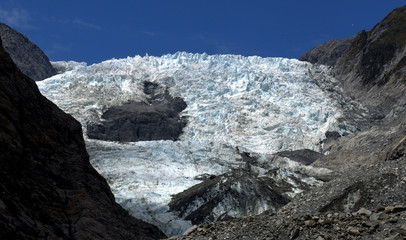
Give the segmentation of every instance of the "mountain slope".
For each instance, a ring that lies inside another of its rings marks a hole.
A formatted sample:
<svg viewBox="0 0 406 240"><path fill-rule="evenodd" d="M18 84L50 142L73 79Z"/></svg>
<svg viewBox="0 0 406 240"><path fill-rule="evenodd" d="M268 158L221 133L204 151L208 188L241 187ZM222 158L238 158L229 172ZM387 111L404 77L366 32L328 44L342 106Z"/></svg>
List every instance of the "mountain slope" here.
<svg viewBox="0 0 406 240"><path fill-rule="evenodd" d="M20 72L9 56L3 49L0 40L0 185L0 239L7 239L154 239L163 237L162 233L155 227L133 218L115 202L112 194L106 182L89 163L89 159L84 143L80 124L40 94L36 85L32 80Z"/></svg>
<svg viewBox="0 0 406 240"><path fill-rule="evenodd" d="M316 63L330 66L334 66L339 58L348 48L352 43L354 37L350 37L343 39L332 39L326 43L321 44L315 47L311 50L303 54L299 59L299 60L303 61L307 61L314 64Z"/></svg>
<svg viewBox="0 0 406 240"><path fill-rule="evenodd" d="M390 121L403 117L406 112L406 46L406 6L394 10L370 31L362 31L355 36L351 38L351 44L347 44L349 39L340 40L337 44L341 50L333 59L327 61L322 57L328 55L331 50L331 44L323 44L304 54L300 59L306 61L333 66L333 72L335 76L341 83L344 90L347 95L360 101L374 113L372 117L379 120L385 117Z"/></svg>
<svg viewBox="0 0 406 240"><path fill-rule="evenodd" d="M3 42L3 46L10 55L14 62L22 72L34 80L37 81L43 80L56 74L56 71L43 51L30 41L27 37L8 26L6 24L0 23L0 36Z"/></svg>

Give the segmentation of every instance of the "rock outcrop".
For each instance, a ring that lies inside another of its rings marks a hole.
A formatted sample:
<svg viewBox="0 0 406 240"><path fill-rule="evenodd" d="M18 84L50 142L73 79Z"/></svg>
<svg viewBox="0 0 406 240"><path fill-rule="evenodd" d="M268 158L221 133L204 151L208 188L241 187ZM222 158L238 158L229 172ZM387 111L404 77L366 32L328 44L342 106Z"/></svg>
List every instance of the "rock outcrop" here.
<svg viewBox="0 0 406 240"><path fill-rule="evenodd" d="M228 220L240 217L260 215L260 214L274 212L290 202L293 197L299 192L308 190L313 187L322 183L308 176L314 173L311 168L305 169L309 164L322 156L322 154L306 149L303 150L281 152L270 156L269 160L259 159L253 154L245 152L240 153L240 154L245 165L218 176L199 176L199 178L206 178L203 182L173 196L169 205L170 211L175 213L182 219L189 220L194 224L200 224ZM294 166L295 172L289 170L289 166Z"/></svg>
<svg viewBox="0 0 406 240"><path fill-rule="evenodd" d="M343 53L351 46L354 37L349 37L344 39L331 39L329 42L321 44L315 47L311 50L303 54L298 60L314 63L331 66L334 66Z"/></svg>
<svg viewBox="0 0 406 240"><path fill-rule="evenodd" d="M179 113L184 110L187 106L183 99L176 97L172 97L167 90L155 83L149 82L144 82L144 93L150 96L146 102L137 102L131 101L120 106L113 106L103 113L102 117L104 120L100 125L90 124L86 127L89 138L111 141L132 142L139 141L162 140L177 140L182 133L183 128L186 126L186 119L180 117Z"/></svg>
<svg viewBox="0 0 406 240"><path fill-rule="evenodd" d="M301 163L305 165L309 165L319 158L323 157L323 154L320 153L309 149L300 149L302 150L288 151L284 151L276 153L275 155L282 157L286 157L294 161ZM326 136L328 135L327 133Z"/></svg>
<svg viewBox="0 0 406 240"><path fill-rule="evenodd" d="M27 37L8 26L6 24L0 23L0 36L3 42L3 46L5 50L9 53L12 59L17 66L24 74L28 76L35 81L39 81L50 77L58 73L56 71L52 66L48 58L39 47L38 47L27 38Z"/></svg>
<svg viewBox="0 0 406 240"><path fill-rule="evenodd" d="M260 178L256 175L246 170L236 170L230 172L205 181L190 188L174 196L170 204L170 211L178 213L179 217L186 220L190 220L194 224L210 223L216 221L220 221L229 220L237 217L258 215L266 211L274 211L278 209L289 202L289 199L281 195L282 189L271 177L264 177Z"/></svg>
<svg viewBox="0 0 406 240"><path fill-rule="evenodd" d="M114 197L107 183L90 164L83 138L80 124L74 119L41 95L34 81L22 74L2 47L0 42L0 179L0 239L156 239L165 237L156 227L133 218L114 201Z"/></svg>
<svg viewBox="0 0 406 240"><path fill-rule="evenodd" d="M329 65L333 67L333 72L336 78L340 81L345 94L353 99L360 101L363 105L369 108L374 119L391 121L404 118L406 111L406 20L406 6L394 10L382 21L375 26L372 30L359 32L356 36L342 40L333 40L328 43L323 44L304 54L300 59L314 63ZM338 53L331 55L331 51Z"/></svg>

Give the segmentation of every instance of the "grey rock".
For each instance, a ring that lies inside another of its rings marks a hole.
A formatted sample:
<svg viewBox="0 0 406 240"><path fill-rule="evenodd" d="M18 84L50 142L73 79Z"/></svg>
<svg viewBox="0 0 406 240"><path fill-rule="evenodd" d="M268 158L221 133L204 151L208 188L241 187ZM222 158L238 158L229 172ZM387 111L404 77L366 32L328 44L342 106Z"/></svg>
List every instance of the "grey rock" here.
<svg viewBox="0 0 406 240"><path fill-rule="evenodd" d="M406 149L406 137L402 137L400 140L400 141L394 143L390 150L389 148L386 155L386 160L395 160L403 157L404 155L405 157Z"/></svg>
<svg viewBox="0 0 406 240"><path fill-rule="evenodd" d="M404 206L387 206L384 211L386 212L384 213L394 213L401 212L406 210L406 207Z"/></svg>
<svg viewBox="0 0 406 240"><path fill-rule="evenodd" d="M315 47L311 50L303 54L299 59L299 60L303 61L307 61L314 64L319 64L331 66L334 66L343 53L350 47L354 37L350 37L342 39L331 39L329 42L321 44Z"/></svg>
<svg viewBox="0 0 406 240"><path fill-rule="evenodd" d="M369 210L364 208L362 208L356 212L356 214L361 215L371 216L372 214L373 213Z"/></svg>
<svg viewBox="0 0 406 240"><path fill-rule="evenodd" d="M57 73L51 64L48 58L39 47L38 47L27 38L27 37L8 26L6 24L0 23L0 36L3 42L3 46L5 50L9 53L12 59L17 66L21 71L32 79L38 81L51 77Z"/></svg>
<svg viewBox="0 0 406 240"><path fill-rule="evenodd" d="M378 214L380 213L373 213L372 215L371 213L370 220L373 221L377 221L378 220L380 215Z"/></svg>
<svg viewBox="0 0 406 240"><path fill-rule="evenodd" d="M404 240L404 236L403 238L402 235L398 233L395 233L395 234L391 236L384 239L385 240Z"/></svg>
<svg viewBox="0 0 406 240"><path fill-rule="evenodd" d="M102 118L105 120L100 124L90 124L86 127L89 138L111 141L129 142L159 140L178 140L178 139L187 123L187 119L180 117L179 113L184 110L187 106L183 99L177 97L173 97L169 94L168 90L161 87L154 83L148 82L144 82L144 93L150 96L147 102L137 102L131 101L119 106L113 106L103 113Z"/></svg>
<svg viewBox="0 0 406 240"><path fill-rule="evenodd" d="M309 165L319 158L323 157L323 154L320 153L309 149L299 149L301 150L289 151L284 151L276 153L274 154L281 157L286 157L294 161L301 163L305 165Z"/></svg>
<svg viewBox="0 0 406 240"><path fill-rule="evenodd" d="M400 234L404 236L406 236L406 224L402 224L404 225L401 225L392 229L391 228L391 232L395 232Z"/></svg>
<svg viewBox="0 0 406 240"><path fill-rule="evenodd" d="M378 219L377 220L385 221L389 219L391 217L389 215L383 212L379 213L378 214Z"/></svg>
<svg viewBox="0 0 406 240"><path fill-rule="evenodd" d="M371 229L377 229L375 228L379 227L379 221L373 220L369 220L371 221L367 221L363 223L363 224Z"/></svg>
<svg viewBox="0 0 406 240"><path fill-rule="evenodd" d="M193 224L198 224L209 223L215 221L229 220L236 217L250 216L262 213L264 206L267 206L269 211L274 211L290 201L281 195L275 182L270 179L264 178L260 178L244 170L235 169L230 172L205 181L190 188L178 194L174 195L172 200L169 205L171 211L177 213L182 219L191 220Z"/></svg>
<svg viewBox="0 0 406 240"><path fill-rule="evenodd" d="M348 228L347 230L350 235L352 235L356 236L360 235L360 231L359 228L355 227L348 227Z"/></svg>
<svg viewBox="0 0 406 240"><path fill-rule="evenodd" d="M372 30L359 32L356 36L342 40L333 40L327 43L323 44L304 54L301 59L314 63L332 66L335 77L339 80L346 95L361 102L366 107L371 111L371 120L380 121L384 120L388 121L404 119L406 112L405 103L406 105L406 84L404 80L406 77L406 50L405 46L406 26L406 7L401 7L394 10L381 22L376 25Z"/></svg>

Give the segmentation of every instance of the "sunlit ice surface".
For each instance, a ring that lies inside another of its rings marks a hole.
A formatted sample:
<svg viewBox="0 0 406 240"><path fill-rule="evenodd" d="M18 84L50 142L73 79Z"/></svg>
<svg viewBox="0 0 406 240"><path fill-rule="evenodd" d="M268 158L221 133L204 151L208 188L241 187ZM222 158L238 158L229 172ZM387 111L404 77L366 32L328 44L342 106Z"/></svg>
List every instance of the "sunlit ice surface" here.
<svg viewBox="0 0 406 240"><path fill-rule="evenodd" d="M178 193L200 182L194 178L204 173L218 175L244 164L238 153L243 151L255 153L264 156L283 150L310 149L317 150L326 131L341 131L337 119L341 117L343 111L334 99L327 95L308 73L313 66L309 63L299 61L294 59L250 57L234 55L221 55L193 54L180 52L159 57L147 56L137 56L124 59L114 59L90 66L80 63L69 62L68 71L37 83L41 92L65 111L75 117L82 124L91 162L96 169L107 179L118 202L134 216L158 225L168 235L178 234L191 226L190 222L179 219L172 213L167 212L171 195ZM86 124L102 122L101 114L109 108L130 101L146 102L147 97L143 91L143 81L153 82L167 88L171 95L183 98L188 106L181 114L189 120L179 141L154 141L130 143L120 143L88 139L86 133ZM320 66L319 73L328 74L328 68Z"/></svg>

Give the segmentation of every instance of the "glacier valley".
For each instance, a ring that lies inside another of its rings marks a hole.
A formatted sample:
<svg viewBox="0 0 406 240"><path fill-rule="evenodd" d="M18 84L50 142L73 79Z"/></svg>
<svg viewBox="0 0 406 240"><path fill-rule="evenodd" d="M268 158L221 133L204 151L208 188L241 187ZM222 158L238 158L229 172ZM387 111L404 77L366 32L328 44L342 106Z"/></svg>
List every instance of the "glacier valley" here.
<svg viewBox="0 0 406 240"><path fill-rule="evenodd" d="M320 151L326 131L334 131L344 135L355 130L345 116L349 112L362 112L354 109L362 107L349 104L343 105L339 89L330 75L328 68L292 59L276 58L246 57L234 55L212 55L180 52L159 57L147 56L137 56L124 59L114 59L88 66L84 63L66 62L55 62L62 73L37 83L41 93L79 121L82 125L91 163L107 180L118 202L134 216L158 226L169 236L180 234L192 226L191 222L168 210L171 196L202 182L199 175L220 175L245 166L241 153L245 152L255 155L261 163L268 162L267 168L280 169L274 176L276 180L285 179L292 187L284 193L289 198L303 191L300 181L307 186L319 186L322 182L305 174L310 172L329 171L325 169L317 169L283 158L275 159L274 154L283 151L306 149ZM129 101L146 102L147 97L143 90L145 80L166 87L172 96L183 98L188 107L180 114L187 118L187 124L178 141L161 140L122 143L88 139L85 126L103 122L102 114L111 107L120 105ZM265 204L252 213L257 214L272 209ZM214 215L227 214L227 207L222 206ZM255 166L258 176L266 174L261 166ZM239 213L230 211L230 217L238 217Z"/></svg>

